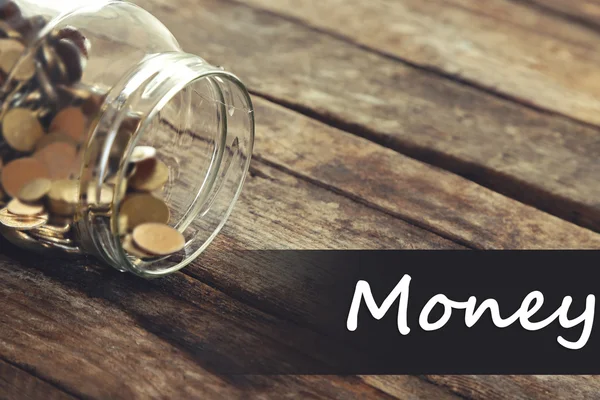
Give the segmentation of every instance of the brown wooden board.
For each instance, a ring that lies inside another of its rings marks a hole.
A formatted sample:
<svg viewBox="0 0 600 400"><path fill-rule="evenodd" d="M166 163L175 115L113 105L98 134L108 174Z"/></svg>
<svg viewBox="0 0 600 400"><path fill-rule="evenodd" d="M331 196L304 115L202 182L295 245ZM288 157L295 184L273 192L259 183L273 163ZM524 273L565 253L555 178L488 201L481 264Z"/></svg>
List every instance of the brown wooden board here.
<svg viewBox="0 0 600 400"><path fill-rule="evenodd" d="M598 29L600 26L600 2L596 0L573 0L569 1L553 0L525 0L531 5L538 6L540 11L555 15L560 17L561 16L572 23L590 27L592 29Z"/></svg>
<svg viewBox="0 0 600 400"><path fill-rule="evenodd" d="M0 399L7 400L29 398L42 398L50 400L71 400L76 398L65 392L17 367L4 361L0 360Z"/></svg>
<svg viewBox="0 0 600 400"><path fill-rule="evenodd" d="M600 389L600 378L596 376L494 376L477 375L479 376L428 376L427 379L440 385L447 387L455 393L468 399L497 400L508 398L518 400L551 398L556 399L575 399L580 400L596 398Z"/></svg>
<svg viewBox="0 0 600 400"><path fill-rule="evenodd" d="M320 1L316 4L310 1L242 0L242 2L296 18L322 30L340 35L349 40L409 62L470 83L477 86L512 98L521 102L562 114L590 123L600 122L598 114L599 72L595 66L600 54L589 50L598 49L598 36L596 32L531 6L525 1L495 0L437 0L433 1L407 0L399 2L375 1L368 2L337 0ZM593 9L594 3L588 3L588 7Z"/></svg>
<svg viewBox="0 0 600 400"><path fill-rule="evenodd" d="M255 310L183 274L150 282L78 261L47 260L17 251L2 241L3 252L11 255L0 260L4 319L0 326L0 355L79 396L98 398L143 398L147 396L207 396L211 398L236 398L245 395L310 395L317 397L360 395L380 397L382 393L358 380L314 377L257 377L233 379L216 375L212 370L236 365L236 359L258 359L256 350L273 345L273 352L295 353L300 357L311 357L319 340L324 346L314 354L322 357L336 345L305 329L291 327L283 337L280 328L275 339L268 326L276 318ZM240 248L309 248L318 242L325 247L354 248L382 247L387 248L460 248L456 244L326 190L260 165L254 168L237 210L221 238L196 264L208 265L207 260L216 262L223 268L232 248L222 249L218 243L233 236L232 246ZM428 387L432 394L444 391L409 376L405 382L418 381L415 385ZM297 200L292 212L282 212L280 208ZM252 260L241 260L242 264L253 265ZM298 227L306 227L306 233L301 233ZM269 232L271 236L256 233ZM247 274L240 279L252 278Z"/></svg>
<svg viewBox="0 0 600 400"><path fill-rule="evenodd" d="M262 263L247 249L452 249L599 248L600 235L567 221L600 230L598 171L598 105L598 34L587 26L578 26L551 0L537 0L537 7L525 1L489 0L370 2L331 0L321 2L265 0L142 0L138 1L168 25L186 49L238 73L254 92L258 120L255 157L243 195L224 231L202 257L183 272L151 283L79 260L51 260L20 252L0 240L0 290L3 300L0 322L0 398L284 398L576 398L593 398L600 388L596 377L442 376L427 377L227 376L217 371L246 362L279 362L287 356L298 362L324 362L348 350L319 330L319 322L303 311L312 298L310 290L302 291L301 301L282 302L286 292L308 279L318 282L322 271L284 271ZM579 1L575 9L594 13Z"/></svg>
<svg viewBox="0 0 600 400"><path fill-rule="evenodd" d="M582 87L568 91L561 85L548 96L553 105L565 105L575 96L588 94L600 78L595 76L599 53L587 48L600 44L600 37L559 21L538 22L549 31L542 39L530 31L541 29L531 21L546 18L524 6L510 2L469 2L471 8L457 7L451 2L407 1L403 2L287 1L251 0L246 3L287 15L283 17L232 2L211 0L179 0L178 5L190 11L180 16L170 3L154 0L144 0L141 4L160 17L175 33L187 51L196 52L216 64L222 64L242 77L253 91L344 129L378 142L410 156L451 171L511 197L592 229L600 230L600 186L595 183L600 174L598 129L522 106L521 102L509 101L375 52L400 34L389 30L395 25L385 22L392 18L400 28L410 30L415 24L414 35L404 34L400 43L390 45L399 57L430 56L441 62L460 62L461 57L433 56L428 48L459 53L494 81L494 87L512 85L521 90L534 90L536 100L555 87L547 81L555 71L581 82ZM586 40L582 56L564 61L557 60L567 39L553 39L555 31L579 32L577 37L568 40ZM517 63L539 56L554 58L541 62L545 68L537 78L517 75L524 69ZM482 54L473 59L453 48L460 45L459 39L467 36ZM593 116L599 108L593 99L574 101L578 112L589 105ZM343 28L343 38L320 32ZM429 46L412 48L412 41L426 40ZM531 23L530 30L516 29L514 23ZM481 16L474 11L491 14L502 21ZM354 43L361 40L369 40L367 49ZM185 27L196 22L202 29L190 30ZM301 18L302 22L290 21L287 16ZM504 55L507 50L526 54ZM585 57L596 57L584 66ZM456 25L468 31L458 33ZM511 38L519 33L526 38ZM353 12L360 18L349 18Z"/></svg>

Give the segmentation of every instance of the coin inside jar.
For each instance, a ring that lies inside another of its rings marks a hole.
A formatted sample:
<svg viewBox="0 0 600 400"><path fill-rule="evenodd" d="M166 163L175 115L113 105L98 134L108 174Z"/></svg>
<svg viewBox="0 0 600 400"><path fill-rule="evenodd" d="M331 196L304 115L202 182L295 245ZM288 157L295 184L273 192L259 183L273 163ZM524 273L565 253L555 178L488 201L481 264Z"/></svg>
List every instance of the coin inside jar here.
<svg viewBox="0 0 600 400"><path fill-rule="evenodd" d="M162 161L154 159L148 159L137 164L137 168L135 173L131 178L129 183L132 188L142 191L153 191L162 188L168 180L169 174L169 169Z"/></svg>
<svg viewBox="0 0 600 400"><path fill-rule="evenodd" d="M29 152L33 150L37 142L41 139L44 134L44 130L34 113L27 109L21 108L14 108L7 112L2 122L2 133L7 143L14 149L21 152Z"/></svg>
<svg viewBox="0 0 600 400"><path fill-rule="evenodd" d="M64 179L52 182L52 186L48 194L50 210L60 216L70 217L75 213L79 195L79 186L78 182L74 180Z"/></svg>
<svg viewBox="0 0 600 400"><path fill-rule="evenodd" d="M41 214L29 217L25 217L12 214L6 209L2 209L4 210L0 210L0 224L1 224L9 228L20 230L30 230L38 228L44 226L48 221L48 214Z"/></svg>
<svg viewBox="0 0 600 400"><path fill-rule="evenodd" d="M62 142L58 141L50 144L35 153L33 157L43 162L47 168L51 179L55 180L68 178L73 170L73 165L75 162L77 154L76 148L71 144L67 142Z"/></svg>
<svg viewBox="0 0 600 400"><path fill-rule="evenodd" d="M154 255L146 253L141 249L137 247L133 240L132 235L126 235L122 242L122 246L125 251L131 255L142 259L146 259L155 257Z"/></svg>
<svg viewBox="0 0 600 400"><path fill-rule="evenodd" d="M157 223L148 223L137 226L133 231L132 236L134 242L142 251L161 256L166 256L177 252L181 250L185 247L185 238L181 233L168 225Z"/></svg>
<svg viewBox="0 0 600 400"><path fill-rule="evenodd" d="M29 204L23 203L17 199L13 199L7 204L7 209L10 213L21 216L32 216L40 214L44 211L44 206L41 204Z"/></svg>
<svg viewBox="0 0 600 400"><path fill-rule="evenodd" d="M132 152L131 156L129 161L133 163L139 163L146 160L155 158L157 153L156 148L149 146L136 146Z"/></svg>
<svg viewBox="0 0 600 400"><path fill-rule="evenodd" d="M85 116L79 107L68 107L63 109L55 116L50 125L50 132L60 132L69 136L77 142L83 142L87 120Z"/></svg>
<svg viewBox="0 0 600 400"><path fill-rule="evenodd" d="M3 187L7 194L13 197L17 197L21 189L28 183L39 178L49 178L49 174L45 164L34 158L27 157L18 159L12 161L2 168L0 175Z"/></svg>
<svg viewBox="0 0 600 400"><path fill-rule="evenodd" d="M165 224L169 221L170 215L170 211L167 205L161 200L156 198L150 194L135 194L128 197L123 203L120 210L121 215L127 215L128 229L132 230L139 225L150 222L162 223Z"/></svg>
<svg viewBox="0 0 600 400"><path fill-rule="evenodd" d="M48 194L52 185L52 183L49 179L41 178L40 179L36 179L24 185L19 192L18 197L21 201L27 202L29 203L38 201Z"/></svg>

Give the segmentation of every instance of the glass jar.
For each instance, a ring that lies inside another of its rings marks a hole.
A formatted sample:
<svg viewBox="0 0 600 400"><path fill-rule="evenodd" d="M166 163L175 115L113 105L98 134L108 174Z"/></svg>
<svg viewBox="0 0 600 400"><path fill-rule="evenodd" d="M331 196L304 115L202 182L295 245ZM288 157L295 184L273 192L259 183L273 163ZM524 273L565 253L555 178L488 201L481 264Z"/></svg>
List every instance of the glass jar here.
<svg viewBox="0 0 600 400"><path fill-rule="evenodd" d="M30 250L91 255L118 269L146 277L162 276L186 266L208 246L225 223L239 194L249 166L254 137L253 107L247 90L237 77L195 55L185 53L165 26L143 9L125 1L103 0L0 0L0 89L2 135L0 153L4 166L0 171L5 194L0 219L0 231L12 243ZM141 225L164 223L173 229L167 232L137 229ZM135 197L136 201L124 211L125 203ZM172 230L179 232L175 246Z"/></svg>

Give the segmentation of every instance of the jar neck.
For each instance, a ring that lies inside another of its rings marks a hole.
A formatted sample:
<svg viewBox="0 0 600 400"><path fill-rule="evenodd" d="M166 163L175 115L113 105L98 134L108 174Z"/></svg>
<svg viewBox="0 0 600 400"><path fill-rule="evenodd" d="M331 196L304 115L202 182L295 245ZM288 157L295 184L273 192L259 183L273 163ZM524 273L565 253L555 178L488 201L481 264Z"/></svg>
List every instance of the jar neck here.
<svg viewBox="0 0 600 400"><path fill-rule="evenodd" d="M94 254L118 269L132 272L145 277L157 277L173 272L185 266L207 247L225 223L239 194L249 166L254 137L254 118L251 100L247 91L237 77L217 67L212 66L199 57L181 52L168 52L147 57L114 85L107 95L87 141L80 179L80 204L77 221L78 240L84 251ZM171 225L183 233L186 239L186 248L180 254L147 262L131 257L124 251L119 233L119 207L127 193L115 189L111 209L99 213L93 206L95 199L89 199L84 188L95 187L98 194L108 175L115 176L114 184L116 189L125 184L132 151L137 145L153 145L167 158L170 171L169 181L161 194L171 210Z"/></svg>

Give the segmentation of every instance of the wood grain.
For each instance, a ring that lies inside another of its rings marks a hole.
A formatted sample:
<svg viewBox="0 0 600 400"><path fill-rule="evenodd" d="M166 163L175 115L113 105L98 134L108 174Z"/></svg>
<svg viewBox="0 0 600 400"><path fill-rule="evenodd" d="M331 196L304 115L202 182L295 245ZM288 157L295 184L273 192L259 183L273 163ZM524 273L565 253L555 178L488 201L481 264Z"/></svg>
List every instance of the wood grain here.
<svg viewBox="0 0 600 400"><path fill-rule="evenodd" d="M427 376L428 379L450 389L459 395L470 399L495 400L510 398L516 400L523 400L547 398L582 400L596 398L600 387L600 378L596 376L494 376L477 375L479 376Z"/></svg>
<svg viewBox="0 0 600 400"><path fill-rule="evenodd" d="M596 129L530 109L410 66L283 18L226 1L202 0L192 8L192 0L179 0L179 5L191 11L180 17L164 0L144 0L141 4L161 18L181 40L186 50L200 54L216 64L223 64L240 75L253 91L344 129L363 136L415 158L451 171L518 200L591 229L600 230L600 211L597 200L600 196L597 178L600 174L600 132ZM327 19L328 25L347 28L358 34L363 27L352 27L354 19L342 23L336 19L353 12L375 18L383 12L378 7L394 8L382 17L381 28L374 31L384 34L389 27L383 21L396 13L402 14L400 21L410 17L402 9L413 2L387 3L383 1L355 3L316 2L299 2L288 8L289 2L265 1L259 4L281 13L309 13L304 20ZM585 87L594 87L595 78L576 71L577 62L552 63L552 71L568 65L569 74L575 77L586 76ZM431 15L431 30L422 28L429 35L442 35L438 40L450 40L450 45L439 44L440 49L455 46L453 36L443 34ZM525 21L538 16L525 7L522 14L501 3L512 12L503 18ZM428 7L441 13L451 6L419 1L413 7ZM465 13L474 23L462 22L464 27L475 26L483 18L452 8L448 18L456 12ZM561 90L552 102L562 104L571 98L571 94ZM534 88L539 98L544 91L537 87L534 79L528 78L528 84L522 83L518 87ZM497 22L486 28L486 35L505 35L495 30ZM498 52L514 46L508 41L494 47ZM204 28L190 31L185 27L197 23ZM324 12L335 3L339 13ZM499 5L483 11L491 13L499 9ZM483 63L482 70L494 71ZM511 69L501 64L504 74ZM518 82L512 76L507 82ZM519 43L531 43L529 38Z"/></svg>
<svg viewBox="0 0 600 400"><path fill-rule="evenodd" d="M255 156L280 166L284 169L325 185L413 223L463 244L477 248L513 249L536 248L598 248L600 235L549 215L493 192L470 181L414 160L366 140L327 126L297 113L261 100L256 100L257 115L261 115L255 149Z"/></svg>
<svg viewBox="0 0 600 400"><path fill-rule="evenodd" d="M279 362L289 356L298 363L313 353L325 361L336 347L335 343L294 324L282 330L280 320L250 307L182 274L150 282L76 261L46 260L19 252L2 242L3 253L12 255L0 259L0 275L4 278L0 291L5 300L0 328L0 353L11 361L32 369L49 381L59 383L80 396L99 398L140 398L166 396L224 398L296 396L322 398L345 396L384 397L383 393L353 378L292 377L252 377L235 379L221 376L215 372L235 368L242 362L254 359L272 363ZM232 219L215 245L194 265L212 269L225 268L230 253L236 248L309 248L317 246L347 248L411 248L415 247L458 248L456 244L326 190L267 167L257 164ZM431 396L440 397L445 391L408 376L406 385L427 387ZM261 275L248 269L246 274L238 276L238 282L259 280ZM253 260L244 259L235 268L254 265ZM223 250L219 242L232 244ZM290 280L280 279L280 284L285 286Z"/></svg>
<svg viewBox="0 0 600 400"><path fill-rule="evenodd" d="M278 339L288 343L278 345L269 337L271 317L244 306L205 286L180 274L152 283L101 268L85 267L78 263L66 263L61 266L18 254L15 258L2 258L0 269L4 283L0 291L4 299L0 341L3 357L32 369L49 381L56 382L81 397L102 398L202 398L246 398L251 395L277 399L286 396L311 396L316 398L343 396L385 397L378 391L353 378L315 378L218 375L212 371L232 367L246 359L257 363L272 362L290 352L298 352L290 347L290 343L301 348L303 342L319 348L318 337L297 327ZM332 346L330 342L318 351L317 356ZM9 246L3 242L2 247L10 252ZM278 329L272 333L281 334L282 330ZM309 357L299 352L298 357Z"/></svg>
<svg viewBox="0 0 600 400"><path fill-rule="evenodd" d="M5 400L42 398L50 400L72 400L76 398L33 376L25 371L10 364L4 361L0 360L0 399Z"/></svg>
<svg viewBox="0 0 600 400"><path fill-rule="evenodd" d="M243 0L245 4L251 4L297 18L321 29L342 35L358 43L419 65L462 79L533 105L567 115L594 124L600 123L597 111L600 106L600 73L595 66L599 54L590 54L589 49L598 49L598 36L593 32L557 17L540 12L521 3L505 0L492 0L484 2L476 0L429 1L411 0L399 2L378 1L364 2L359 1L329 0L316 3L311 1Z"/></svg>
<svg viewBox="0 0 600 400"><path fill-rule="evenodd" d="M541 6L541 10L556 12L555 15L563 15L571 18L572 23L580 23L597 29L600 25L600 1L596 0L572 0L567 2L559 0L525 0L525 4L531 4Z"/></svg>

